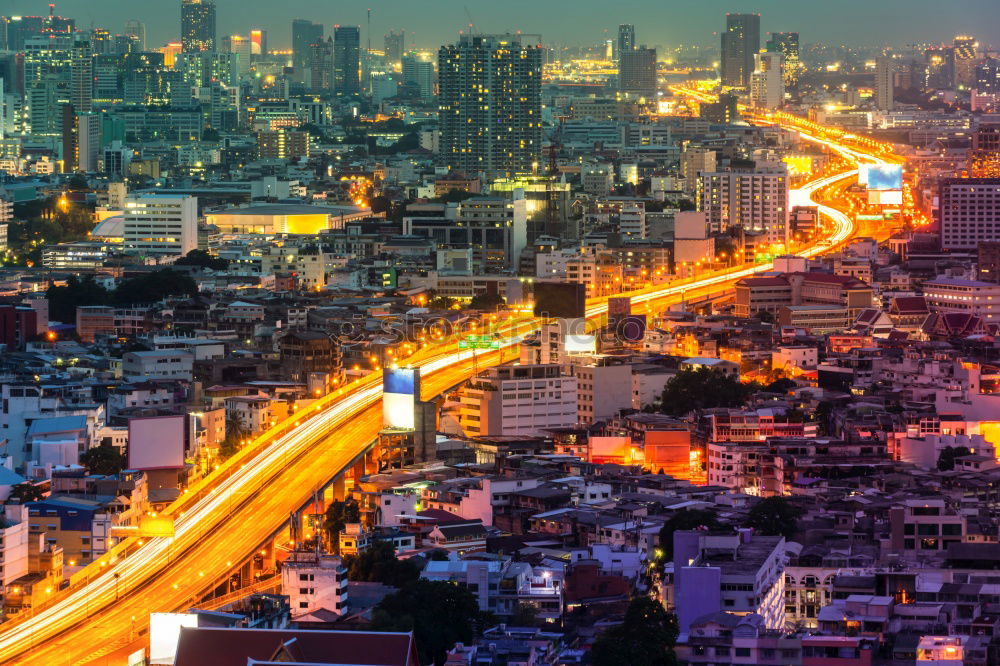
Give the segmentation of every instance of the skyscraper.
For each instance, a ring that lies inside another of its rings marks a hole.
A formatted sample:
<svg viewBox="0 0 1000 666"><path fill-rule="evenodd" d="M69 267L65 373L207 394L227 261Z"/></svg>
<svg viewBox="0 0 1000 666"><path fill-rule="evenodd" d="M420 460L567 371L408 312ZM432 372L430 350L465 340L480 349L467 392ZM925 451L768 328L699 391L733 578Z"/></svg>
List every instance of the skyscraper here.
<svg viewBox="0 0 1000 666"><path fill-rule="evenodd" d="M894 107L894 74L895 68L892 59L886 55L876 60L875 81L875 100L876 108L881 111L891 111Z"/></svg>
<svg viewBox="0 0 1000 666"><path fill-rule="evenodd" d="M292 24L293 65L296 79L300 81L305 81L305 73L311 68L311 46L322 41L324 34L323 25L304 19L293 19Z"/></svg>
<svg viewBox="0 0 1000 666"><path fill-rule="evenodd" d="M772 34L766 45L766 51L781 53L784 59L784 79L786 87L793 87L797 85L801 70L799 32L777 32Z"/></svg>
<svg viewBox="0 0 1000 666"><path fill-rule="evenodd" d="M635 38L635 27L631 24L621 24L618 29L617 54L620 61L623 54L634 49L636 45Z"/></svg>
<svg viewBox="0 0 1000 666"><path fill-rule="evenodd" d="M749 86L751 74L754 70L754 56L760 51L760 14L726 14L726 29L721 38L721 83L726 86L741 87Z"/></svg>
<svg viewBox="0 0 1000 666"><path fill-rule="evenodd" d="M404 85L410 85L418 87L421 98L428 99L433 96L433 78L434 74L432 62L420 60L414 57L407 56L402 59L402 80Z"/></svg>
<svg viewBox="0 0 1000 666"><path fill-rule="evenodd" d="M182 0L181 9L181 24L182 50L185 52L212 51L216 50L216 6L214 0Z"/></svg>
<svg viewBox="0 0 1000 666"><path fill-rule="evenodd" d="M457 44L442 46L439 51L440 153L444 165L472 174L484 172L492 176L504 176L530 172L539 159L541 148L541 80L542 50L540 45L525 43L523 35L477 35L463 34Z"/></svg>
<svg viewBox="0 0 1000 666"><path fill-rule="evenodd" d="M138 45L138 51L146 51L146 32L145 25L140 21L135 19L131 19L125 22L124 34L133 37Z"/></svg>
<svg viewBox="0 0 1000 666"><path fill-rule="evenodd" d="M386 60L393 65L400 64L405 50L405 31L401 30L399 31L391 31L384 36L384 47Z"/></svg>
<svg viewBox="0 0 1000 666"><path fill-rule="evenodd" d="M978 60L978 49L979 45L975 38L967 36L955 36L953 43L954 57L955 85L968 89L974 86L976 78L975 71Z"/></svg>
<svg viewBox="0 0 1000 666"><path fill-rule="evenodd" d="M89 41L76 41L73 46L71 58L70 77L71 82L70 93L70 102L76 113L86 113L92 111L93 89L93 58Z"/></svg>
<svg viewBox="0 0 1000 666"><path fill-rule="evenodd" d="M360 28L356 26L335 26L333 47L334 51L333 61L334 75L333 85L335 94L342 96L356 95L360 93Z"/></svg>
<svg viewBox="0 0 1000 666"><path fill-rule="evenodd" d="M656 48L639 47L620 52L619 65L619 92L641 96L650 97L655 96L657 89L656 58Z"/></svg>
<svg viewBox="0 0 1000 666"><path fill-rule="evenodd" d="M779 108L784 103L784 82L783 55L779 52L767 52L755 54L756 67L751 79L751 99L754 107L762 109L773 110Z"/></svg>
<svg viewBox="0 0 1000 666"><path fill-rule="evenodd" d="M334 45L331 37L325 41L321 40L310 45L309 59L310 69L310 91L317 93L327 93L332 91L334 76Z"/></svg>

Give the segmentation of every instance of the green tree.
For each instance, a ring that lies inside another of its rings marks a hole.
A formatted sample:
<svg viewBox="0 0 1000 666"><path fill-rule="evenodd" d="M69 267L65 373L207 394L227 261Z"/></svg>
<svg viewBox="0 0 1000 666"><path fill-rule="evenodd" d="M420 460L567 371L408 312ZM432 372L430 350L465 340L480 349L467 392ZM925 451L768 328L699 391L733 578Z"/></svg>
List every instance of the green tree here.
<svg viewBox="0 0 1000 666"><path fill-rule="evenodd" d="M497 307L505 304L505 300L497 294L489 293L481 293L472 297L469 303L469 309L475 310L494 311Z"/></svg>
<svg viewBox="0 0 1000 666"><path fill-rule="evenodd" d="M80 462L91 474L106 475L112 475L121 472L127 465L127 457L109 442L102 442L99 446L91 448L80 455Z"/></svg>
<svg viewBox="0 0 1000 666"><path fill-rule="evenodd" d="M781 378L767 385L763 390L767 392L779 393L784 394L795 388L797 385L795 381L787 378Z"/></svg>
<svg viewBox="0 0 1000 666"><path fill-rule="evenodd" d="M659 533L659 545L664 559L668 561L673 559L673 538L674 532L698 529L703 527L712 530L719 529L721 525L714 511L706 509L684 509L673 514L663 525Z"/></svg>
<svg viewBox="0 0 1000 666"><path fill-rule="evenodd" d="M510 625L521 627L528 627L535 626L537 621L538 608L534 605L529 603L518 602L513 609L510 620Z"/></svg>
<svg viewBox="0 0 1000 666"><path fill-rule="evenodd" d="M345 527L347 523L356 523L360 521L360 509L354 498L347 501L334 500L326 509L324 523L324 530L328 536L332 551L339 554L339 534Z"/></svg>
<svg viewBox="0 0 1000 666"><path fill-rule="evenodd" d="M949 471L954 469L955 463L955 458L968 455L972 452L966 447L962 446L955 447L947 446L940 452L936 466L939 471Z"/></svg>
<svg viewBox="0 0 1000 666"><path fill-rule="evenodd" d="M676 617L665 610L661 604L645 595L631 600L622 624L606 631L597 638L592 649L592 663L596 666L675 666L678 662L674 649L678 633Z"/></svg>
<svg viewBox="0 0 1000 666"><path fill-rule="evenodd" d="M759 310L753 317L762 323L767 323L772 324L776 322L776 318L774 314L766 310Z"/></svg>
<svg viewBox="0 0 1000 666"><path fill-rule="evenodd" d="M20 503L23 504L44 499L44 493L40 487L28 482L24 482L13 486L9 497L8 502L15 500Z"/></svg>
<svg viewBox="0 0 1000 666"><path fill-rule="evenodd" d="M470 643L478 635L481 615L476 597L466 588L446 582L419 580L395 594L387 596L375 607L372 617L372 629L379 631L413 631L421 664L444 664L448 650L457 642Z"/></svg>
<svg viewBox="0 0 1000 666"><path fill-rule="evenodd" d="M165 269L122 281L111 295L111 300L114 305L123 306L153 303L160 301L169 296L177 296L192 297L198 294L197 284L190 276L178 271L170 269Z"/></svg>
<svg viewBox="0 0 1000 666"><path fill-rule="evenodd" d="M682 416L696 410L720 407L742 407L752 394L760 389L760 385L755 383L741 383L739 379L705 367L695 370L683 370L668 381L661 395L659 406L661 412L675 416Z"/></svg>
<svg viewBox="0 0 1000 666"><path fill-rule="evenodd" d="M218 271L223 271L228 267L229 261L223 258L214 256L203 250L198 249L194 249L184 256L178 259L174 263L175 266L196 266Z"/></svg>
<svg viewBox="0 0 1000 666"><path fill-rule="evenodd" d="M219 447L219 455L222 460L226 460L234 455L242 448L246 433L240 420L235 418L230 418L226 420L226 433L224 438Z"/></svg>
<svg viewBox="0 0 1000 666"><path fill-rule="evenodd" d="M798 520L802 514L801 509L782 497L771 497L760 500L752 506L744 522L743 526L753 528L756 533L769 536L783 536L787 539L791 539L796 533L798 528Z"/></svg>
<svg viewBox="0 0 1000 666"><path fill-rule="evenodd" d="M103 305L109 303L110 295L105 288L96 282L94 276L88 275L81 279L75 275L71 275L64 286L50 286L46 293L49 305L50 319L66 323L75 322L76 308L80 306Z"/></svg>
<svg viewBox="0 0 1000 666"><path fill-rule="evenodd" d="M459 203L475 196L475 194L464 190L454 189L454 188L438 198L441 201L447 203Z"/></svg>
<svg viewBox="0 0 1000 666"><path fill-rule="evenodd" d="M399 560L391 543L383 540L375 540L370 547L357 555L344 557L344 563L348 570L349 580L371 582L378 582L395 587L403 588L413 583L420 577L420 567L413 559Z"/></svg>

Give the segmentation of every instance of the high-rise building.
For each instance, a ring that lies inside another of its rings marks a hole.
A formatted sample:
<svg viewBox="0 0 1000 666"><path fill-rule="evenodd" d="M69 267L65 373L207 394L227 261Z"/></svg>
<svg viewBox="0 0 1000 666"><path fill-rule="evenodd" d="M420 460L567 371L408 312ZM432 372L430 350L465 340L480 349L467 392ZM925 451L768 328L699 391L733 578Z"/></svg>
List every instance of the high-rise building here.
<svg viewBox="0 0 1000 666"><path fill-rule="evenodd" d="M300 81L305 81L306 73L311 67L311 45L322 42L324 34L323 25L304 19L293 19L292 24L292 48L293 52L292 61L296 78Z"/></svg>
<svg viewBox="0 0 1000 666"><path fill-rule="evenodd" d="M325 41L321 40L310 45L310 90L316 93L327 93L332 91L334 78L334 44L331 37Z"/></svg>
<svg viewBox="0 0 1000 666"><path fill-rule="evenodd" d="M620 60L623 54L636 48L635 31L635 26L631 24L621 24L618 29L617 52L617 56Z"/></svg>
<svg viewBox="0 0 1000 666"><path fill-rule="evenodd" d="M975 38L967 36L956 36L953 41L955 85L967 89L974 87L976 77L976 67L978 60L978 49L979 45Z"/></svg>
<svg viewBox="0 0 1000 666"><path fill-rule="evenodd" d="M878 57L876 61L874 95L876 108L881 111L891 111L894 107L894 89L895 67L891 58L887 56Z"/></svg>
<svg viewBox="0 0 1000 666"><path fill-rule="evenodd" d="M260 29L254 29L250 31L251 51L253 55L268 55L267 35L267 31Z"/></svg>
<svg viewBox="0 0 1000 666"><path fill-rule="evenodd" d="M522 35L479 35L463 34L457 44L442 46L439 51L439 106L441 137L440 154L444 165L472 174L484 172L492 177L528 173L538 164L541 150L541 83L542 49L540 45L527 43Z"/></svg>
<svg viewBox="0 0 1000 666"><path fill-rule="evenodd" d="M93 94L93 58L90 47L90 43L86 41L76 41L73 46L70 75L71 79L70 102L77 113L84 113L92 110Z"/></svg>
<svg viewBox="0 0 1000 666"><path fill-rule="evenodd" d="M980 242L1000 240L1000 220L992 212L1000 209L1000 178L965 178L963 179L945 179L940 183L939 198L939 209L941 236L941 247L945 250L975 250Z"/></svg>
<svg viewBox="0 0 1000 666"><path fill-rule="evenodd" d="M698 194L699 210L706 212L710 231L714 233L722 233L734 227L748 232L766 235L768 244L786 243L788 223L788 175L786 166L779 162L744 162L732 164L728 170L719 172L703 172L700 179Z"/></svg>
<svg viewBox="0 0 1000 666"><path fill-rule="evenodd" d="M800 54L799 32L776 32L771 34L771 38L766 45L766 51L782 53L784 60L784 79L786 87L791 88L797 85L802 69Z"/></svg>
<svg viewBox="0 0 1000 666"><path fill-rule="evenodd" d="M405 49L405 31L400 30L398 31L391 31L384 36L384 45L385 57L388 62L393 65L397 65L401 62Z"/></svg>
<svg viewBox="0 0 1000 666"><path fill-rule="evenodd" d="M77 138L76 143L77 152L76 159L76 170L80 172L98 172L98 159L101 147L101 115L91 112L77 114L76 123Z"/></svg>
<svg viewBox="0 0 1000 666"><path fill-rule="evenodd" d="M197 247L197 227L198 215L197 196L162 193L138 193L128 196L125 201L124 222L124 249L126 253L142 255L184 255Z"/></svg>
<svg viewBox="0 0 1000 666"><path fill-rule="evenodd" d="M1000 92L1000 61L993 58L987 57L983 62L975 67L975 76L974 87L980 93L986 94Z"/></svg>
<svg viewBox="0 0 1000 666"><path fill-rule="evenodd" d="M953 47L942 46L926 49L925 54L925 75L924 88L929 90L944 89L952 89L955 84L955 51Z"/></svg>
<svg viewBox="0 0 1000 666"><path fill-rule="evenodd" d="M784 81L783 55L779 52L769 52L755 54L755 70L751 78L751 100L754 107L762 109L775 110L784 104Z"/></svg>
<svg viewBox="0 0 1000 666"><path fill-rule="evenodd" d="M333 46L334 51L333 60L333 86L335 94L339 96L352 96L360 93L360 28L356 26L335 26Z"/></svg>
<svg viewBox="0 0 1000 666"><path fill-rule="evenodd" d="M125 22L124 34L133 37L138 47L138 51L142 52L146 50L146 31L144 23L135 19L131 19Z"/></svg>
<svg viewBox="0 0 1000 666"><path fill-rule="evenodd" d="M760 51L760 14L726 14L726 28L721 37L721 48L720 73L723 86L749 87L751 74L754 70L754 56Z"/></svg>
<svg viewBox="0 0 1000 666"><path fill-rule="evenodd" d="M657 91L656 54L656 48L640 47L621 52L619 62L619 88L620 92L637 96L654 97Z"/></svg>
<svg viewBox="0 0 1000 666"><path fill-rule="evenodd" d="M421 60L412 56L407 56L402 59L402 75L403 85L417 86L421 98L426 99L433 97L433 87L434 71L432 62Z"/></svg>
<svg viewBox="0 0 1000 666"><path fill-rule="evenodd" d="M211 51L216 51L216 6L214 0L182 0L181 7L181 26L182 48L184 52Z"/></svg>

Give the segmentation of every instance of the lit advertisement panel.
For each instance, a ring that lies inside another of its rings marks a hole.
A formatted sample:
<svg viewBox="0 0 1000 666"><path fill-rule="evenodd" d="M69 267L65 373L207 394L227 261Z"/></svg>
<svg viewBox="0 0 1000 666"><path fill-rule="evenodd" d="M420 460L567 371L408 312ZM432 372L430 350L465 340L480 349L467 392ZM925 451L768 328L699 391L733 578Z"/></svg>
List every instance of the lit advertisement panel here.
<svg viewBox="0 0 1000 666"><path fill-rule="evenodd" d="M149 637L150 645L150 664L173 664L175 660L177 647L181 629L185 627L198 627L198 615L191 613L150 613Z"/></svg>
<svg viewBox="0 0 1000 666"><path fill-rule="evenodd" d="M865 186L870 190L902 190L902 165L881 164L883 165L861 165L859 169L859 183Z"/></svg>
<svg viewBox="0 0 1000 666"><path fill-rule="evenodd" d="M141 470L174 469L184 467L184 451L185 447L186 415L171 415L155 417L136 417L128 420L128 469Z"/></svg>
<svg viewBox="0 0 1000 666"><path fill-rule="evenodd" d="M567 334L564 339L565 352L568 354L594 354L597 350L597 339L595 335L581 335Z"/></svg>
<svg viewBox="0 0 1000 666"><path fill-rule="evenodd" d="M868 195L868 203L871 205L887 205L900 206L903 202L903 195L902 190L869 190Z"/></svg>
<svg viewBox="0 0 1000 666"><path fill-rule="evenodd" d="M415 429L415 403L419 398L419 370L415 368L388 368L383 375L383 422L385 427L405 429Z"/></svg>
<svg viewBox="0 0 1000 666"><path fill-rule="evenodd" d="M534 316L539 317L572 318L580 318L585 316L586 304L586 285L574 283L534 282Z"/></svg>

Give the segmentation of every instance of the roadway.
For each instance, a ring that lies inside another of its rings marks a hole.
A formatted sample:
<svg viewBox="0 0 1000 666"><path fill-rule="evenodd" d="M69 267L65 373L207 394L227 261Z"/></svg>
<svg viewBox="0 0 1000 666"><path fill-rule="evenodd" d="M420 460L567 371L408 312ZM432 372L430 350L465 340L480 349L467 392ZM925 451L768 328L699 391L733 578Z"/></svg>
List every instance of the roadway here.
<svg viewBox="0 0 1000 666"><path fill-rule="evenodd" d="M74 576L69 590L56 594L51 601L0 626L0 662L14 664L120 664L120 654L146 644L149 612L187 609L213 587L226 581L232 569L281 529L290 513L297 510L334 475L349 466L376 436L381 426L380 372L370 377L342 388L317 402L315 406L272 429L186 493L167 511L175 518L175 536L127 540L105 557ZM511 317L499 326L510 348L492 352L453 351L430 346L413 357L422 370L424 396L435 395L471 377L477 370L516 358L517 341L537 324L531 317ZM629 293L636 305L659 305L728 286L741 278L774 268L772 264L758 264L709 273L669 285L654 285ZM829 237L798 254L814 256L846 244L855 233L854 223L847 214L812 199L818 191L857 175L853 169L810 182L792 194L793 202L816 204L831 223ZM852 146L833 143L831 147L853 162L881 160ZM607 313L607 302L589 301L586 315L592 319ZM816 142L829 141L817 135Z"/></svg>

